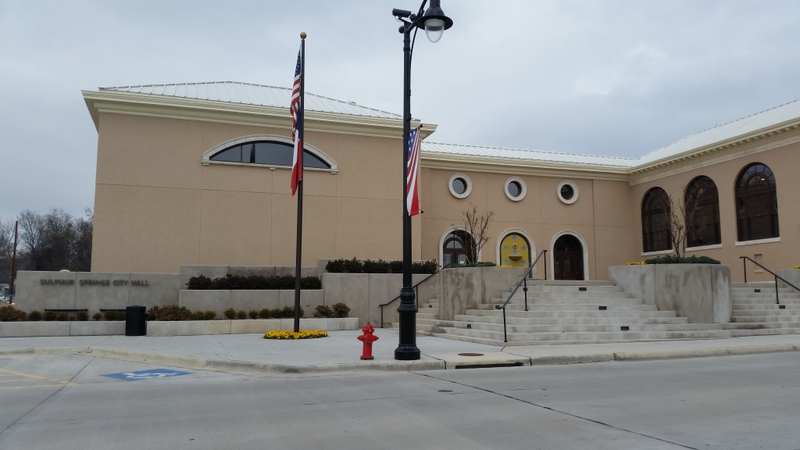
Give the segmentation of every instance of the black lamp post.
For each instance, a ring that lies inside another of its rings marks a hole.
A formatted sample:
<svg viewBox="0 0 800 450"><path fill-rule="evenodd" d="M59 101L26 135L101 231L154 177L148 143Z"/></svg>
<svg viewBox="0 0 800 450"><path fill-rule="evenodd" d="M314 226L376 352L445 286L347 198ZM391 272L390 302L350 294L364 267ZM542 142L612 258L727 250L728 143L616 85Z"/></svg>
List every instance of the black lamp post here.
<svg viewBox="0 0 800 450"><path fill-rule="evenodd" d="M413 47L417 29L424 29L429 40L434 43L439 41L444 31L452 26L453 22L450 18L446 16L440 6L440 0L430 0L430 6L425 10L427 0L423 1L416 15L407 10L393 9L392 13L402 24L399 30L404 35L404 81L403 96L404 100L403 121L403 188L402 192L403 236L403 277L398 310L399 318L399 344L395 351L395 360L416 360L420 358L420 351L416 345L416 317L417 309L414 289L412 285L411 262L412 255L411 230L411 220L406 205L406 185L408 166L408 150L411 124L410 101L410 71ZM412 41L412 32L414 36Z"/></svg>

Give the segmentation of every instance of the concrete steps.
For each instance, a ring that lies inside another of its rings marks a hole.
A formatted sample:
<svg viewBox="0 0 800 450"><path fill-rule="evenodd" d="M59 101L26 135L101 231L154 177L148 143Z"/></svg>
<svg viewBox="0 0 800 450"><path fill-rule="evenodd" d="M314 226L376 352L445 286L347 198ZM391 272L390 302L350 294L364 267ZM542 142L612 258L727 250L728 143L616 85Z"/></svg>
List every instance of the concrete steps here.
<svg viewBox="0 0 800 450"><path fill-rule="evenodd" d="M528 280L528 309L524 308L524 294L520 291L516 292L507 306L506 317L509 345L645 341L675 339L729 338L736 329L727 329L717 324L689 324L685 317L677 317L675 311L660 311L653 305L646 305L638 298L628 295L611 282L547 282ZM427 317L418 320L418 329L424 329L433 335L472 342L494 345L504 345L503 312L497 308L504 303L510 292L505 296L468 310L448 321Z"/></svg>
<svg viewBox="0 0 800 450"><path fill-rule="evenodd" d="M800 333L800 293L790 288L778 288L778 295L781 304L776 303L776 294L774 282L760 283L735 283L732 287L733 311L731 324L725 324L725 328L730 330L736 336L791 334Z"/></svg>

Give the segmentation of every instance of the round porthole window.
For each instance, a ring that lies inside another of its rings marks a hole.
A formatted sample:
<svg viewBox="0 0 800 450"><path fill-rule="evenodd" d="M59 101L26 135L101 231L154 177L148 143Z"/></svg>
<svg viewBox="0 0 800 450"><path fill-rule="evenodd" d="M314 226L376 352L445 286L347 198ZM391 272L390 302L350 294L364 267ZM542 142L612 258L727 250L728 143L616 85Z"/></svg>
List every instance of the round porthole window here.
<svg viewBox="0 0 800 450"><path fill-rule="evenodd" d="M470 195L472 187L471 181L469 177L461 174L457 174L452 176L449 181L449 188L451 195L457 198L462 199L467 197Z"/></svg>
<svg viewBox="0 0 800 450"><path fill-rule="evenodd" d="M577 186L572 182L566 181L559 184L557 190L557 194L561 202L567 204L572 204L576 202L578 198L579 192Z"/></svg>
<svg viewBox="0 0 800 450"><path fill-rule="evenodd" d="M520 201L525 198L527 191L527 187L523 180L516 177L511 177L506 180L505 187L505 194L510 200L515 202Z"/></svg>

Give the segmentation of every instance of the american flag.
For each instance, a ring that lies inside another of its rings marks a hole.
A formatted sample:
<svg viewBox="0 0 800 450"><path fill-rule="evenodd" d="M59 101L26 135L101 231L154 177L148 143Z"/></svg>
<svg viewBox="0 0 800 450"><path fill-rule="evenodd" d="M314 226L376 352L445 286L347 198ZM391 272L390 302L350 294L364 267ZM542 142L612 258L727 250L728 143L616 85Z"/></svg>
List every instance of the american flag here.
<svg viewBox="0 0 800 450"><path fill-rule="evenodd" d="M294 143L291 183L292 196L296 193L298 185L303 179L303 131L302 96L303 58L302 47L298 54L292 90L290 109L291 119L291 125Z"/></svg>
<svg viewBox="0 0 800 450"><path fill-rule="evenodd" d="M410 132L408 146L407 150L408 154L408 160L406 184L406 205L409 216L414 216L420 213L418 179L420 157L421 137L420 129L416 128Z"/></svg>

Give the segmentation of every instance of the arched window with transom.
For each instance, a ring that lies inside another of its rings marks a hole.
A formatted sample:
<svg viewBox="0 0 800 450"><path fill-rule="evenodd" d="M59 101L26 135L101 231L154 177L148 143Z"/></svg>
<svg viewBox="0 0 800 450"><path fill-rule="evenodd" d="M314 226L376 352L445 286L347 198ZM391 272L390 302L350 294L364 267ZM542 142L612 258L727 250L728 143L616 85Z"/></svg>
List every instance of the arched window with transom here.
<svg viewBox="0 0 800 450"><path fill-rule="evenodd" d="M689 183L685 192L686 246L693 247L720 244L721 240L718 190L713 180L706 176L698 176Z"/></svg>
<svg viewBox="0 0 800 450"><path fill-rule="evenodd" d="M736 180L735 189L735 195L737 222L737 235L738 241L747 241L779 237L779 221L778 214L776 181L773 173L769 167L761 163L753 163L743 168Z"/></svg>
<svg viewBox="0 0 800 450"><path fill-rule="evenodd" d="M643 199L641 213L641 217L643 240L643 252L649 252L669 250L672 248L671 239L671 211L669 197L667 193L660 187L654 187L647 191Z"/></svg>
<svg viewBox="0 0 800 450"><path fill-rule="evenodd" d="M208 159L212 162L247 164L261 165L273 167L292 167L293 155L293 145L286 142L263 140L241 142L224 148L210 155ZM333 165L307 148L303 152L303 164L304 168L331 170Z"/></svg>

